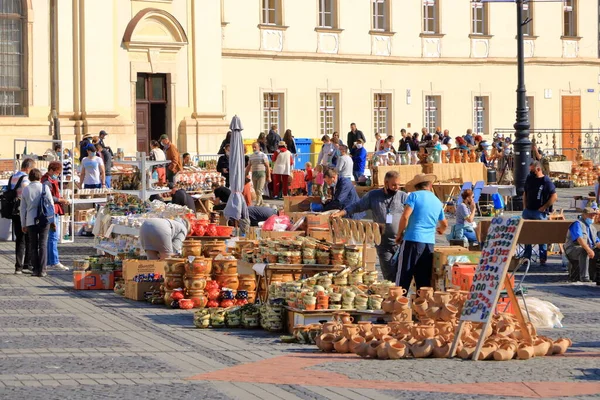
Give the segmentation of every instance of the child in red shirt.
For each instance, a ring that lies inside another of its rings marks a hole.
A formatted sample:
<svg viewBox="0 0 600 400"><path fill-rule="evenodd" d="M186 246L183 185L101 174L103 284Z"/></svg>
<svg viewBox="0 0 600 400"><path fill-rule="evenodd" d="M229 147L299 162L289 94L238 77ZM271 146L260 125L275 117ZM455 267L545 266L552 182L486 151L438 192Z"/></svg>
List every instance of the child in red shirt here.
<svg viewBox="0 0 600 400"><path fill-rule="evenodd" d="M307 185L307 195L310 196L312 195L312 191L313 179L314 179L312 165L309 161L305 165L305 181Z"/></svg>

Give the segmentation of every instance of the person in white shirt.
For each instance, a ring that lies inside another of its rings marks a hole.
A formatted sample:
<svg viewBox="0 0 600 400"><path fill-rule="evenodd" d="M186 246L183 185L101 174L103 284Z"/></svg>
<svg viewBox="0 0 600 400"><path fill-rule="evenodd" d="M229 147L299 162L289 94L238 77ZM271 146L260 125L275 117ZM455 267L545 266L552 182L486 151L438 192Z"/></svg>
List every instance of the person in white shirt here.
<svg viewBox="0 0 600 400"><path fill-rule="evenodd" d="M90 143L85 149L88 155L82 159L81 164L80 180L84 188L90 188L92 189L105 187L105 174L104 163L101 157L96 156L96 147Z"/></svg>
<svg viewBox="0 0 600 400"><path fill-rule="evenodd" d="M46 276L47 252L48 237L50 229L57 229L54 223L42 225L36 223L42 195L54 204L50 189L44 186L40 182L42 175L40 169L32 169L28 174L30 184L23 189L21 202L20 217L23 232L28 234L30 256L33 269L32 276L42 277Z"/></svg>
<svg viewBox="0 0 600 400"><path fill-rule="evenodd" d="M339 148L341 155L337 161L336 169L340 177L347 178L352 180L354 163L350 155L348 155L348 147L342 144Z"/></svg>
<svg viewBox="0 0 600 400"><path fill-rule="evenodd" d="M319 154L317 162L317 165L330 166L335 151L335 147L328 135L324 135L322 138L323 145Z"/></svg>
<svg viewBox="0 0 600 400"><path fill-rule="evenodd" d="M151 146L150 159L154 161L166 161L166 156L164 152L160 147L160 143L155 140L151 140ZM154 172L156 172L159 185L163 185L166 184L166 164L164 165L154 166Z"/></svg>
<svg viewBox="0 0 600 400"><path fill-rule="evenodd" d="M247 176L250 171L251 173L252 184L256 194L256 206L260 206L263 205L263 195L265 184L266 182L270 182L271 178L271 170L267 156L261 151L259 142L255 142L252 144L253 152L249 157L249 161L245 171Z"/></svg>

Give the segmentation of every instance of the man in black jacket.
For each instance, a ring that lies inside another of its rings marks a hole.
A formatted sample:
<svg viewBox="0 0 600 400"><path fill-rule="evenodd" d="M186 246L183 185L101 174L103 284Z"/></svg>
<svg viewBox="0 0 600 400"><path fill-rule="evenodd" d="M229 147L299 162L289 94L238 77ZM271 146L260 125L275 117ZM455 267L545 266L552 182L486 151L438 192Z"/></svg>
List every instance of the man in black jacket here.
<svg viewBox="0 0 600 400"><path fill-rule="evenodd" d="M102 146L105 149L110 153L111 157L115 155L110 147L111 146L106 146L104 142L104 140L108 134L105 130L101 130L99 133L99 142Z"/></svg>
<svg viewBox="0 0 600 400"><path fill-rule="evenodd" d="M105 173L105 182L106 188L111 188L111 182L112 174L111 170L113 162L112 161L112 155L108 149L104 148L100 140L95 146L99 154L102 158L104 163Z"/></svg>
<svg viewBox="0 0 600 400"><path fill-rule="evenodd" d="M351 123L350 128L351 126L351 130L352 131L348 132L347 140L347 144L348 148L352 149L357 139L361 139L364 143L366 143L366 139L362 131L358 130L355 123Z"/></svg>
<svg viewBox="0 0 600 400"><path fill-rule="evenodd" d="M84 133L82 140L80 141L79 148L80 152L79 159L80 163L83 159L83 158L87 156L87 149L86 151L87 146L91 144L92 135L90 133L86 133L85 135Z"/></svg>
<svg viewBox="0 0 600 400"><path fill-rule="evenodd" d="M171 199L172 197L171 203L176 204L181 206L185 206L191 210L194 214L196 211L196 207L195 203L194 198L190 195L183 189L177 189L174 184L169 183L169 187L171 190Z"/></svg>
<svg viewBox="0 0 600 400"><path fill-rule="evenodd" d="M278 148L278 144L282 141L281 137L278 133L278 129L276 125L273 125L267 136L267 148L268 154L273 154Z"/></svg>
<svg viewBox="0 0 600 400"><path fill-rule="evenodd" d="M229 160L230 148L230 144L226 144L225 147L225 154L220 157L219 157L216 168L219 173L226 179L226 187L229 187Z"/></svg>

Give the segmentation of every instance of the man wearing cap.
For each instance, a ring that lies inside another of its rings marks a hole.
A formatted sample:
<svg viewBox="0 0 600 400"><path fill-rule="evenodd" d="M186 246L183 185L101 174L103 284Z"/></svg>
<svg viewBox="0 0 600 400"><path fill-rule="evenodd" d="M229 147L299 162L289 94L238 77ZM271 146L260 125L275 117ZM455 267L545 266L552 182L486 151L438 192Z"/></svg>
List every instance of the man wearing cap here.
<svg viewBox="0 0 600 400"><path fill-rule="evenodd" d="M432 274L433 257L436 231L441 235L446 231L448 224L444 213L442 204L432 190L432 185L437 176L430 174L419 174L405 185L410 193L406 199L403 213L400 219L396 243L401 245L399 258L398 273L396 279L396 285L401 286L408 291L414 276L417 289L426 286L430 286Z"/></svg>
<svg viewBox="0 0 600 400"><path fill-rule="evenodd" d="M85 133L79 145L80 153L79 159L80 163L83 159L83 158L87 156L87 147L92 144L91 140L93 136L89 133Z"/></svg>
<svg viewBox="0 0 600 400"><path fill-rule="evenodd" d="M522 215L523 219L528 220L546 220L551 210L552 206L558 198L555 187L550 178L543 174L540 161L533 161L530 166L531 173L527 176L523 196L523 201L524 207ZM539 244L539 257L540 265L545 266L547 259L547 244ZM532 245L526 245L523 256L524 258L531 259L532 249Z"/></svg>
<svg viewBox="0 0 600 400"><path fill-rule="evenodd" d="M100 143L103 149L106 149L110 154L112 158L114 155L112 149L108 146L105 145L104 140L108 134L105 130L101 130L99 133L99 138L98 143Z"/></svg>
<svg viewBox="0 0 600 400"><path fill-rule="evenodd" d="M598 286L600 284L600 277L598 271L598 263L600 260L600 241L597 230L594 226L594 218L598 212L597 207L586 207L579 218L570 225L564 246L565 253L569 261L569 281L574 282L589 282L595 280ZM592 261L590 269L590 259Z"/></svg>
<svg viewBox="0 0 600 400"><path fill-rule="evenodd" d="M333 217L341 217L355 213L370 210L372 211L373 221L379 224L383 228L383 232L380 245L376 247L381 271L384 279L392 282L396 280L398 264L393 264L390 262L398 247L395 241L398 232L399 222L404 210L404 203L408 195L407 193L400 191L401 184L399 172L395 171L388 171L385 176L384 181L384 188L370 191L357 202L348 205L345 209L334 214Z"/></svg>
<svg viewBox="0 0 600 400"><path fill-rule="evenodd" d="M169 183L174 183L174 179L175 175L183 169L181 163L180 155L178 150L176 146L172 143L170 141L167 135L165 134L160 136L160 142L163 147L165 151L166 157L170 162L167 167L167 179Z"/></svg>
<svg viewBox="0 0 600 400"><path fill-rule="evenodd" d="M349 205L359 202L360 199L353 184L349 178L338 176L338 171L334 169L327 169L324 174L324 182L327 187L333 187L333 197L328 203L324 204L323 211L336 210L342 210ZM350 218L358 220L364 218L365 214L364 212L347 213Z"/></svg>

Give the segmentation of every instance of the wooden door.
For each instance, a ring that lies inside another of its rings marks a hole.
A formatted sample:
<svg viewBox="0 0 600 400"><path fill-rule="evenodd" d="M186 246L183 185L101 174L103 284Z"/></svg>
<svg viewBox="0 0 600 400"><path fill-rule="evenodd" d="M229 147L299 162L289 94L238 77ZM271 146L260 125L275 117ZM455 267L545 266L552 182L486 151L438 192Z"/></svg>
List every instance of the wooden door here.
<svg viewBox="0 0 600 400"><path fill-rule="evenodd" d="M568 160L575 161L580 150L581 130L581 96L562 96L562 142L563 154L566 155Z"/></svg>
<svg viewBox="0 0 600 400"><path fill-rule="evenodd" d="M150 107L150 103L142 103L138 102L136 106L136 117L137 139L137 151L149 153L149 140L150 112L149 114Z"/></svg>

